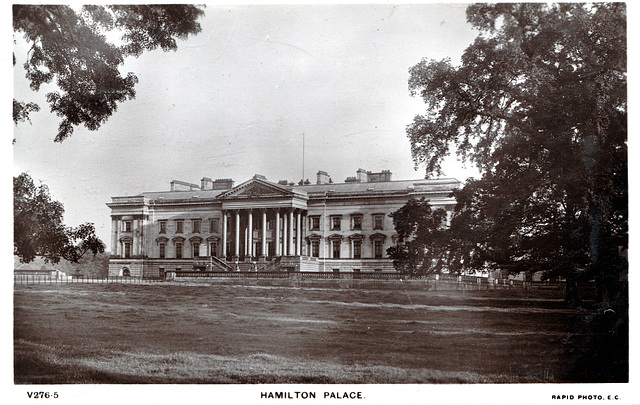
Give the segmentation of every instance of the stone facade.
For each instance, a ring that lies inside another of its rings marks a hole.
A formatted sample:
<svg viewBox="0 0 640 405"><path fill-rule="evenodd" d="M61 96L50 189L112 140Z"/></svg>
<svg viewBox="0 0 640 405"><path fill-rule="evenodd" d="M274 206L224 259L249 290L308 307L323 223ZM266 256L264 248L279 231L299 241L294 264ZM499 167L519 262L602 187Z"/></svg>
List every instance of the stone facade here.
<svg viewBox="0 0 640 405"><path fill-rule="evenodd" d="M326 171L318 171L316 184L302 181L296 184L285 181L271 182L259 174L235 187L233 180L203 178L200 185L174 180L170 183L170 191L145 193L135 196L113 197L110 203L112 224L110 276L163 277L167 272L182 271L283 270L294 271L393 271L393 266L385 251L398 241L390 214L399 209L411 198L427 198L435 208L444 208L451 214L455 203L450 191L461 186L456 179L433 179L391 181L391 172L372 173L359 168L355 177L348 177L344 183L334 183Z"/></svg>

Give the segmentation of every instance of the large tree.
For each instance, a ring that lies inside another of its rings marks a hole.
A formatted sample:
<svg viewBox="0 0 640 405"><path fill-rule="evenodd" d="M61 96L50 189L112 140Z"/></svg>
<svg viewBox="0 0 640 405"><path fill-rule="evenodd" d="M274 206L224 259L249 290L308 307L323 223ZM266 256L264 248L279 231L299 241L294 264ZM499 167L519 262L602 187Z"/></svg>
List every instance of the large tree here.
<svg viewBox="0 0 640 405"><path fill-rule="evenodd" d="M581 277L595 279L600 287L609 287L610 297L621 292L613 287L628 266L620 253L628 244L626 40L626 9L624 3L565 4L513 3L470 5L467 10L467 19L480 33L464 53L459 66L452 66L449 60L435 61L425 59L410 69L409 91L423 99L427 106L426 114L417 116L407 129L415 165L426 165L427 176L441 173L441 161L453 150L463 159L471 161L481 170L482 178L468 183L456 193L458 213L451 222L453 230L467 228L470 232L457 234L465 237L466 256L480 257L494 267L512 271L542 270L566 278L568 299L575 300L575 281ZM452 264L464 263L460 255L449 257Z"/></svg>
<svg viewBox="0 0 640 405"><path fill-rule="evenodd" d="M396 231L398 235L398 244L386 250L393 261L396 269L410 276L421 276L446 272L453 274L459 274L466 270L484 270L485 262L476 249L477 237L472 233L484 234L485 230L481 227L475 226L462 215L467 216L470 212L459 213L456 221L451 222L446 211L441 208L433 209L427 199L423 198L419 200L411 199L401 208L390 214Z"/></svg>
<svg viewBox="0 0 640 405"><path fill-rule="evenodd" d="M89 251L95 255L105 251L105 245L95 234L94 224L88 223L82 224L77 227L68 227L64 225L62 220L64 212L63 205L59 202L51 199L47 185L42 184L37 187L29 174L23 173L13 178L14 212L14 255L18 256L22 262L30 262L38 256L43 257L46 262L58 263L61 258L76 263Z"/></svg>
<svg viewBox="0 0 640 405"><path fill-rule="evenodd" d="M136 56L159 47L165 51L177 49L177 39L183 39L202 30L197 20L204 12L200 7L191 5L136 5L84 6L78 9L61 5L13 5L13 29L16 34L21 33L31 46L26 55L14 55L14 61L25 59L24 68L32 90L38 91L42 84L55 80L58 90L50 92L45 96L51 111L62 118L54 141L61 142L73 133L74 127L82 124L90 130L96 130L116 111L118 103L135 97L135 85L139 79L132 73L122 75L119 69L127 56ZM38 105L32 102L13 100L13 118L15 123L29 119L29 114L40 109ZM107 40L107 33L119 33L121 38L117 44Z"/></svg>

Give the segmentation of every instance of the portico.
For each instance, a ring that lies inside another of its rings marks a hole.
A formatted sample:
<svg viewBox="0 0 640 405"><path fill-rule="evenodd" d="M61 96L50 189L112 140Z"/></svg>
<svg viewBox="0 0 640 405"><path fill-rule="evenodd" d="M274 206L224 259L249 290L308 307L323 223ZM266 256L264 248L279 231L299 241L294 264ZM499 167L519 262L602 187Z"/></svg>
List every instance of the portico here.
<svg viewBox="0 0 640 405"><path fill-rule="evenodd" d="M249 207L242 209L223 210L222 257L235 261L240 259L251 260L270 258L281 256L298 256L303 255L301 240L303 236L303 227L306 211L299 208L257 208Z"/></svg>
<svg viewBox="0 0 640 405"><path fill-rule="evenodd" d="M268 260L274 257L285 256L299 256L304 255L302 242L307 211L306 207L307 197L302 193L254 178L221 195L223 227L222 238L222 256L228 260L235 261L241 261Z"/></svg>

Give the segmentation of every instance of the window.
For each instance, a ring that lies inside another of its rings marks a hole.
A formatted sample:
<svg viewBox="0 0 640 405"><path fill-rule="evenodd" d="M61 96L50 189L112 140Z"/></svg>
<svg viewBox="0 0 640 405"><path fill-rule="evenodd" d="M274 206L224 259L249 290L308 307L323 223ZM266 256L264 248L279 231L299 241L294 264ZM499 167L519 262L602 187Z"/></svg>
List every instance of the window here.
<svg viewBox="0 0 640 405"><path fill-rule="evenodd" d="M375 240L374 243L374 257L377 258L382 258L383 256L383 241L381 240Z"/></svg>
<svg viewBox="0 0 640 405"><path fill-rule="evenodd" d="M193 252L193 257L199 257L200 255L200 244L198 243L194 243L192 244Z"/></svg>
<svg viewBox="0 0 640 405"><path fill-rule="evenodd" d="M310 218L310 230L314 231L315 230L316 231L320 229L320 217L318 216L313 216L311 217Z"/></svg>
<svg viewBox="0 0 640 405"><path fill-rule="evenodd" d="M341 216L331 216L331 230L340 230L341 228Z"/></svg>
<svg viewBox="0 0 640 405"><path fill-rule="evenodd" d="M183 254L183 244L180 242L176 242L175 247L176 245L176 258L182 258Z"/></svg>
<svg viewBox="0 0 640 405"><path fill-rule="evenodd" d="M358 215L360 214L356 215L352 215L351 218L351 229L354 230L361 230L362 228L362 215Z"/></svg>
<svg viewBox="0 0 640 405"><path fill-rule="evenodd" d="M201 229L201 220L193 220L192 225L192 232L195 233L200 233Z"/></svg>
<svg viewBox="0 0 640 405"><path fill-rule="evenodd" d="M159 246L159 257L161 258L165 258L166 254L166 244L164 243L160 243Z"/></svg>
<svg viewBox="0 0 640 405"><path fill-rule="evenodd" d="M160 228L159 233L163 234L166 233L167 221L159 221L159 224Z"/></svg>
<svg viewBox="0 0 640 405"><path fill-rule="evenodd" d="M373 229L376 230L380 230L384 229L384 214L374 214L373 217Z"/></svg>
<svg viewBox="0 0 640 405"><path fill-rule="evenodd" d="M359 259L360 257L361 259L361 248L362 244L361 240L354 240L353 243L353 258Z"/></svg>
<svg viewBox="0 0 640 405"><path fill-rule="evenodd" d="M340 258L340 247L341 243L339 240L335 240L333 241L332 242L333 258Z"/></svg>
<svg viewBox="0 0 640 405"><path fill-rule="evenodd" d="M124 224L124 232L132 232L132 221L125 221Z"/></svg>
<svg viewBox="0 0 640 405"><path fill-rule="evenodd" d="M130 258L131 256L131 242L124 242L124 258Z"/></svg>
<svg viewBox="0 0 640 405"><path fill-rule="evenodd" d="M272 230L275 229L275 219L269 219L267 222L267 228L268 230Z"/></svg>
<svg viewBox="0 0 640 405"><path fill-rule="evenodd" d="M182 220L176 220L176 233L183 233L183 225L184 225Z"/></svg>
<svg viewBox="0 0 640 405"><path fill-rule="evenodd" d="M209 255L212 256L217 257L218 255L217 249L218 243L214 241L209 243Z"/></svg>
<svg viewBox="0 0 640 405"><path fill-rule="evenodd" d="M319 241L317 240L313 240L311 243L312 257L319 257Z"/></svg>
<svg viewBox="0 0 640 405"><path fill-rule="evenodd" d="M217 233L219 228L219 219L215 218L216 219L210 219L209 224L209 232L212 233Z"/></svg>

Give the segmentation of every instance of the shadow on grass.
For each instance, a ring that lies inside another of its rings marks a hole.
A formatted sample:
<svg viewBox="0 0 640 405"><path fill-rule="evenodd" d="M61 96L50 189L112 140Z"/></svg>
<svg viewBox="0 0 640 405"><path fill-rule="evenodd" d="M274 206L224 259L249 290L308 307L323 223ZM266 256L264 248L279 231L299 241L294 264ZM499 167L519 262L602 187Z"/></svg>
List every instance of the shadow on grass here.
<svg viewBox="0 0 640 405"><path fill-rule="evenodd" d="M584 329L586 333L573 337L570 343L576 350L573 375L581 383L629 383L629 347L628 320L627 316L617 317L611 317L604 313L599 313L585 320Z"/></svg>

